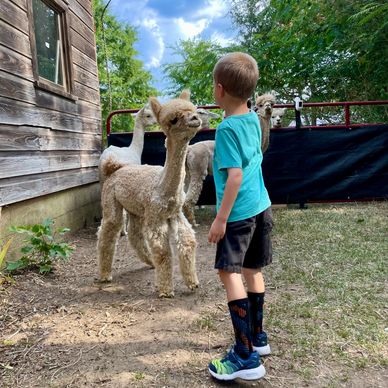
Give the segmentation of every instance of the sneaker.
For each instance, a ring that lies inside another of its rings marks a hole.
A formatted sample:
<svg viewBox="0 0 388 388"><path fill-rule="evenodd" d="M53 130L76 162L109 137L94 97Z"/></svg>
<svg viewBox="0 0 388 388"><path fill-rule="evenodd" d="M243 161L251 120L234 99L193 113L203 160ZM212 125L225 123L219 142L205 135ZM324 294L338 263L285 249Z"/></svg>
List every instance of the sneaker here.
<svg viewBox="0 0 388 388"><path fill-rule="evenodd" d="M232 348L223 359L216 359L210 362L208 369L211 375L218 380L233 380L237 378L245 380L256 380L262 378L266 372L264 366L260 363L260 358L257 352L252 352L247 360L242 358Z"/></svg>
<svg viewBox="0 0 388 388"><path fill-rule="evenodd" d="M270 354L271 354L271 350L269 344L268 345L267 335L264 331L256 336L255 337L252 342L253 351L257 352L260 356L266 356Z"/></svg>

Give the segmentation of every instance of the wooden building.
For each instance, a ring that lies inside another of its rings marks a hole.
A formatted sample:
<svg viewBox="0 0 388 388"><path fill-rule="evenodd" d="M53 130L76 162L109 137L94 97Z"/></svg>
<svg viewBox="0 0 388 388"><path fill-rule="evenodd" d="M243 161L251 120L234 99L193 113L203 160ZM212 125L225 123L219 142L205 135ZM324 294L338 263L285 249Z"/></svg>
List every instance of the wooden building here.
<svg viewBox="0 0 388 388"><path fill-rule="evenodd" d="M49 216L61 224L77 229L98 217L100 212L98 174L97 167L101 149L101 116L93 14L91 0L0 0L0 234L0 244L6 235L7 226L40 222Z"/></svg>

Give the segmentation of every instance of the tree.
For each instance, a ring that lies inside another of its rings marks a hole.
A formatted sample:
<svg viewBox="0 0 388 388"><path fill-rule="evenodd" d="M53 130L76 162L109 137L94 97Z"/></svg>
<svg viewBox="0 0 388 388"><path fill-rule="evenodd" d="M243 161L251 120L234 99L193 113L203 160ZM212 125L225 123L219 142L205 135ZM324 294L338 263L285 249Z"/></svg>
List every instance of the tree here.
<svg viewBox="0 0 388 388"><path fill-rule="evenodd" d="M214 103L213 92L213 80L212 73L214 65L222 54L227 51L219 45L209 40L202 40L198 38L182 40L173 47L174 54L182 58L181 61L164 65L163 70L172 83L167 92L171 94L175 94L184 88L189 88L191 92L191 100L198 105L210 104Z"/></svg>
<svg viewBox="0 0 388 388"><path fill-rule="evenodd" d="M388 14L386 10L387 6L383 1L345 0L291 0L286 2L281 0L258 1L254 0L231 0L231 15L241 34L241 44L257 59L262 76L261 83L264 90L275 89L284 99L289 100L296 94L304 94L310 101L371 99L386 98L387 89L386 85L387 49L386 39Z"/></svg>
<svg viewBox="0 0 388 388"><path fill-rule="evenodd" d="M130 26L126 24L119 23L114 16L109 13L109 8L106 9L103 18L102 17L105 4L103 0L93 0L94 16L96 31L97 59L100 84L100 91L103 122L105 123L110 110L138 108L148 101L149 95L156 95L157 91L151 86L152 75L143 68L143 63L139 60L135 58L137 53L133 46L137 39L136 31ZM133 126L132 119L126 115L114 120L115 124L113 128L129 130ZM109 84L108 81L106 63L108 64L109 78Z"/></svg>

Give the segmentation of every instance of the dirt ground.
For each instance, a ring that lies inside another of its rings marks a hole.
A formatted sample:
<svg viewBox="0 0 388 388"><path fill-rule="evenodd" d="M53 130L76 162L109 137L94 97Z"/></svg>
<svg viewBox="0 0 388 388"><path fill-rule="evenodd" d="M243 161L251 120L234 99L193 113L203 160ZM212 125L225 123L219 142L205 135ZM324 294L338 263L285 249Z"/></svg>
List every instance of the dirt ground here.
<svg viewBox="0 0 388 388"><path fill-rule="evenodd" d="M108 285L99 285L94 279L97 273L96 250L96 227L85 229L68 239L77 248L69 262L59 265L54 274L44 277L34 273L29 273L18 276L16 284L0 292L0 387L198 387L239 386L276 387L328 386L333 366L317 360L317 375L307 381L294 371L287 358L277 356L278 343L272 342L273 355L263 360L268 374L261 382L243 382L220 384L209 377L206 364L214 357L222 354L232 341L232 331L223 290L213 269L215 248L206 242L210 219L209 215L196 230L198 242L197 267L201 288L191 293L184 284L176 266L175 271L175 299L159 299L154 289L154 270L148 268L137 259L125 236L120 239L114 265L114 281ZM356 374L342 386L350 387L384 387L383 376L364 371ZM268 304L274 297L268 292Z"/></svg>

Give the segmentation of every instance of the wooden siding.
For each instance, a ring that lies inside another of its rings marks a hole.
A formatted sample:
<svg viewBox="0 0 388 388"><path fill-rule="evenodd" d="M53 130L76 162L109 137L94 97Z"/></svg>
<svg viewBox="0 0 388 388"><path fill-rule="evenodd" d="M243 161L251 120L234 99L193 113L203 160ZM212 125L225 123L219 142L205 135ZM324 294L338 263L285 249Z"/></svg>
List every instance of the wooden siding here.
<svg viewBox="0 0 388 388"><path fill-rule="evenodd" d="M34 76L33 61L33 52L31 48L27 0L8 0L0 2L0 206L9 204L98 181L98 172L97 167L101 149L101 116L93 18L91 0L63 0L58 3L66 6L67 32L70 44L71 72L73 79L71 95L61 95L38 85Z"/></svg>

